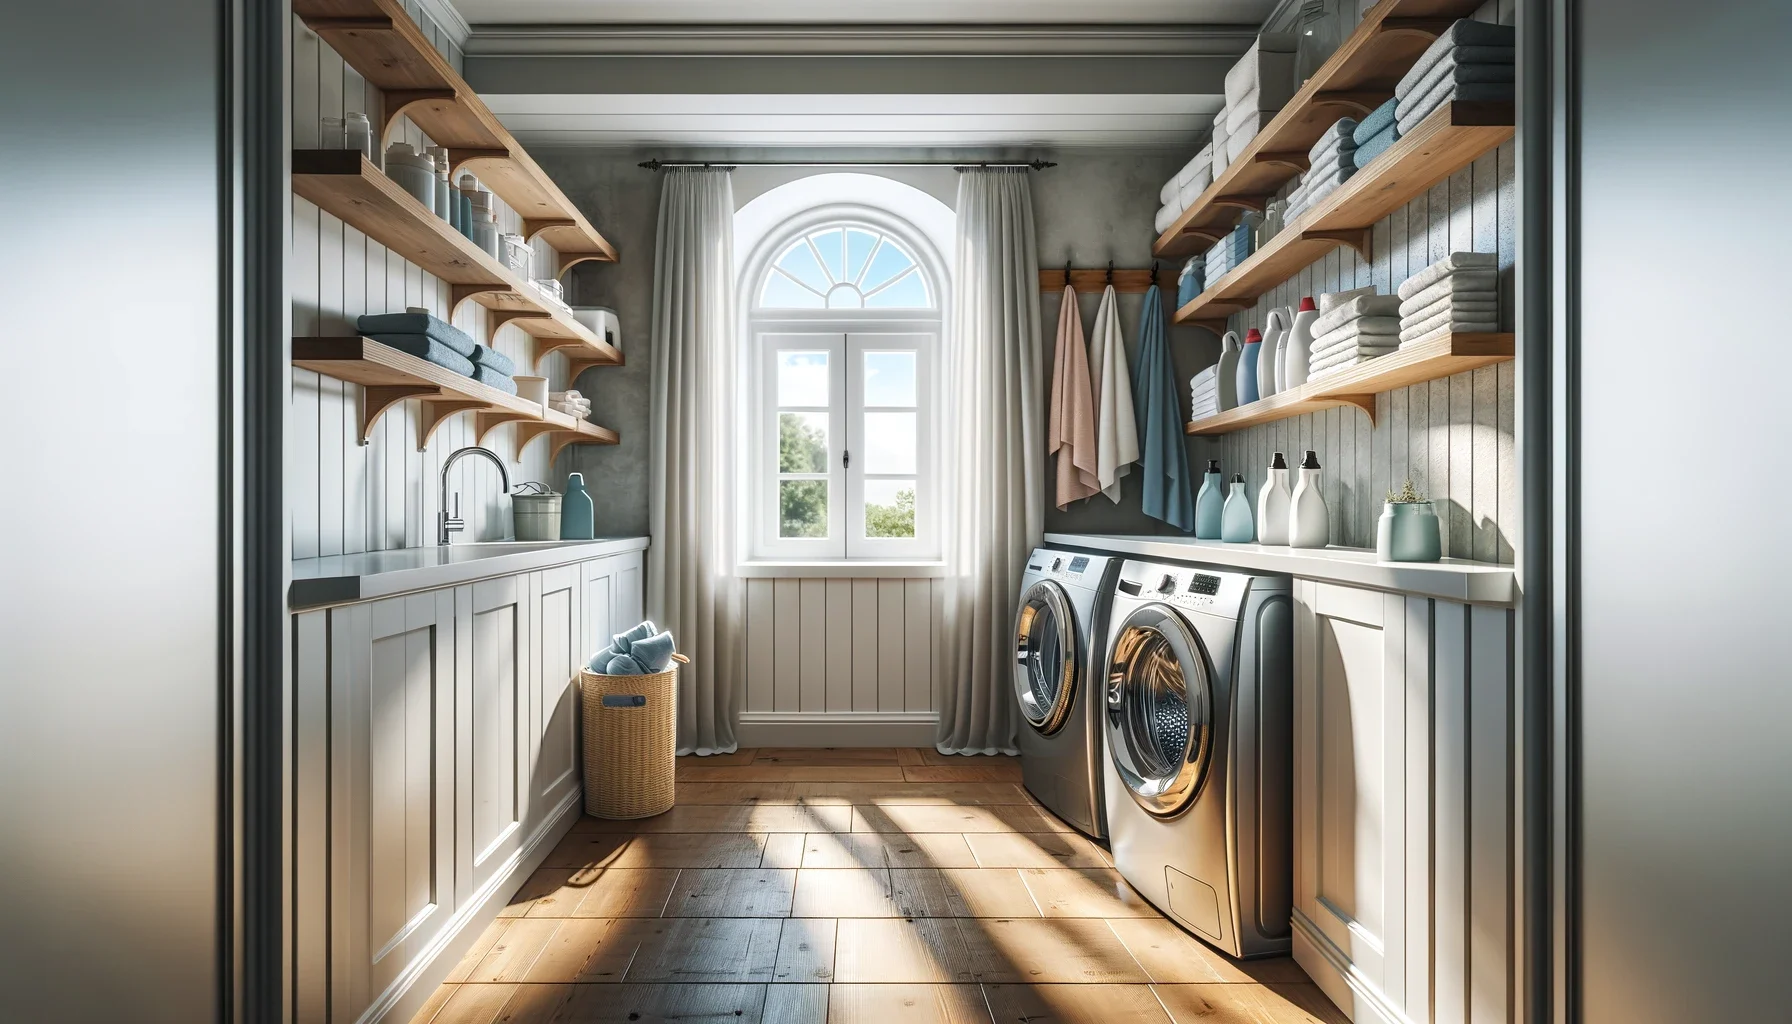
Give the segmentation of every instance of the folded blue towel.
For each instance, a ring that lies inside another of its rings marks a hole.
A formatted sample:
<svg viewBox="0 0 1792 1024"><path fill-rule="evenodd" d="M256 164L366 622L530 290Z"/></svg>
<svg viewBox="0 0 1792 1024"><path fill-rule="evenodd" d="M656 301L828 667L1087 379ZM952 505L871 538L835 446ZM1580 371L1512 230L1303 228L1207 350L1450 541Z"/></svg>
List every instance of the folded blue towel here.
<svg viewBox="0 0 1792 1024"><path fill-rule="evenodd" d="M1368 140L1359 144L1354 157L1356 167L1363 168L1376 158L1386 152L1399 139L1399 131L1395 125L1389 124L1385 129Z"/></svg>
<svg viewBox="0 0 1792 1024"><path fill-rule="evenodd" d="M646 673L655 673L663 671L671 664L674 647L674 640L671 632L663 632L656 635L635 640L630 647L629 655Z"/></svg>
<svg viewBox="0 0 1792 1024"><path fill-rule="evenodd" d="M417 335L436 341L463 357L472 358L478 346L472 338L452 325L426 313L410 313L367 314L357 318L357 331L363 335L379 340L386 335Z"/></svg>
<svg viewBox="0 0 1792 1024"><path fill-rule="evenodd" d="M367 334L370 339L465 376L473 376L474 364L444 344L421 334Z"/></svg>
<svg viewBox="0 0 1792 1024"><path fill-rule="evenodd" d="M1359 148L1366 142L1395 123L1397 99L1391 98L1367 115L1357 125L1353 132L1353 140Z"/></svg>
<svg viewBox="0 0 1792 1024"><path fill-rule="evenodd" d="M651 637L660 632L651 620L645 620L635 626L621 633L613 635L612 646L618 653L628 653L635 641Z"/></svg>
<svg viewBox="0 0 1792 1024"><path fill-rule="evenodd" d="M476 345L475 350L470 356L473 362L479 365L489 367L507 376L513 374L515 370L515 364L510 358L487 346L481 345Z"/></svg>
<svg viewBox="0 0 1792 1024"><path fill-rule="evenodd" d="M513 379L508 375L485 365L472 365L466 375L481 383L513 395L517 394L517 387Z"/></svg>
<svg viewBox="0 0 1792 1024"><path fill-rule="evenodd" d="M630 656L626 654L620 654L611 659L605 674L616 675L639 675L644 674L641 666Z"/></svg>
<svg viewBox="0 0 1792 1024"><path fill-rule="evenodd" d="M1132 377L1136 423L1141 446L1143 478L1142 512L1186 531L1194 528L1194 507L1177 376L1166 341L1161 296L1155 284L1145 294Z"/></svg>
<svg viewBox="0 0 1792 1024"><path fill-rule="evenodd" d="M1454 23L1423 53L1396 86L1395 96L1403 97L1412 93L1416 85L1439 63L1454 56L1459 49L1465 52L1458 58L1461 62L1515 63L1515 27L1462 19ZM1506 53L1483 53L1482 48L1510 51ZM1472 56L1468 51L1474 48Z"/></svg>

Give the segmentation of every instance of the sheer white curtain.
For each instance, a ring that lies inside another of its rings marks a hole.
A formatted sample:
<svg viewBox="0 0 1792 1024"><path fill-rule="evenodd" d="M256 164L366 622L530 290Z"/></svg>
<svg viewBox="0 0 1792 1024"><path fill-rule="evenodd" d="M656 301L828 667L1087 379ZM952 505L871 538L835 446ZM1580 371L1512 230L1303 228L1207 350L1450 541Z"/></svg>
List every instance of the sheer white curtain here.
<svg viewBox="0 0 1792 1024"><path fill-rule="evenodd" d="M945 361L944 461L949 530L939 663L942 699L937 745L945 753L1013 752L1015 743L1012 629L1017 586L1027 557L1042 537L1045 482L1040 309L1034 223L1027 171L981 168L961 173L958 186L955 299Z"/></svg>
<svg viewBox="0 0 1792 1024"><path fill-rule="evenodd" d="M651 543L647 558L646 605L651 618L674 633L679 650L691 660L680 672L677 740L680 753L722 753L737 748L734 730L742 654L737 624L742 592L734 573L734 453L736 378L732 186L727 171L683 167L665 171L658 221L651 331L652 395L649 466Z"/></svg>

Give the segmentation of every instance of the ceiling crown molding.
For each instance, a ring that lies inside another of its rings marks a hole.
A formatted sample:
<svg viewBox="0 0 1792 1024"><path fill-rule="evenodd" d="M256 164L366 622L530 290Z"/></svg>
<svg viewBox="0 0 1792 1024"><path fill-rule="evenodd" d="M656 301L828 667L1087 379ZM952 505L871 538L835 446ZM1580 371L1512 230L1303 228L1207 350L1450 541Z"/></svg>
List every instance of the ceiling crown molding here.
<svg viewBox="0 0 1792 1024"><path fill-rule="evenodd" d="M829 56L1229 56L1244 52L1256 36L1255 26L1122 25L952 26L881 25L825 26L801 25L481 25L461 45L468 56Z"/></svg>
<svg viewBox="0 0 1792 1024"><path fill-rule="evenodd" d="M454 6L451 0L417 0L422 11L464 52L472 33L471 26Z"/></svg>

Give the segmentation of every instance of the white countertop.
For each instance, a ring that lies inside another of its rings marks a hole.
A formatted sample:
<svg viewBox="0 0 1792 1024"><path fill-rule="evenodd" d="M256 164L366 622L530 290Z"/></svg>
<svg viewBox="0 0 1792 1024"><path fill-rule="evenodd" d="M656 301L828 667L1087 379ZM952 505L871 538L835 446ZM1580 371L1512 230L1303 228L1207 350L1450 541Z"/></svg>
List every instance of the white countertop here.
<svg viewBox="0 0 1792 1024"><path fill-rule="evenodd" d="M1339 547L1308 549L1163 536L1094 535L1046 533L1044 543L1147 558L1216 565L1476 604L1514 605L1518 595L1514 566L1449 558L1437 563L1380 562L1373 550Z"/></svg>
<svg viewBox="0 0 1792 1024"><path fill-rule="evenodd" d="M292 560L288 608L295 610L347 603L454 585L646 549L648 537L619 537L580 541L464 543Z"/></svg>

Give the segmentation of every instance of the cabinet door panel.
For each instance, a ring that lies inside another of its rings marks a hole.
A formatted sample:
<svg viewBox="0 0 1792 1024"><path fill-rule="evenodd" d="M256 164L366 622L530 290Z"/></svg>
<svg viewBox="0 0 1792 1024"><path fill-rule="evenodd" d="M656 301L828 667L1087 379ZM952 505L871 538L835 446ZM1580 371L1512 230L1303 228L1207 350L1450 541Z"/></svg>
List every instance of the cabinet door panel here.
<svg viewBox="0 0 1792 1024"><path fill-rule="evenodd" d="M526 637L530 637L529 606L517 576L479 582L456 590L457 663L464 667L466 682L457 690L461 708L457 741L458 758L457 873L464 899L483 886L520 846L528 797L527 781L531 708Z"/></svg>
<svg viewBox="0 0 1792 1024"><path fill-rule="evenodd" d="M535 614L537 709L532 773L531 832L578 787L575 689L578 671L584 660L580 653L582 643L580 565L546 570L534 576L538 582Z"/></svg>

